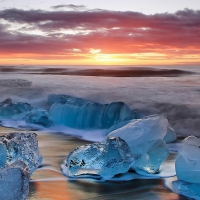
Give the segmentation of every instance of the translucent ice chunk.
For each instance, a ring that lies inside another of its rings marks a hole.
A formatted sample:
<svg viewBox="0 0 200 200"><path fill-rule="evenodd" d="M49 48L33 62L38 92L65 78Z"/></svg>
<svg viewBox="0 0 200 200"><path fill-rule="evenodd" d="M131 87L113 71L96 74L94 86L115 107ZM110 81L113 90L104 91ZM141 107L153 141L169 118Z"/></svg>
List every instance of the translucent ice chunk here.
<svg viewBox="0 0 200 200"><path fill-rule="evenodd" d="M172 184L174 188L176 193L192 198L198 200L200 200L200 184L196 184L183 181L179 180L175 181L173 181Z"/></svg>
<svg viewBox="0 0 200 200"><path fill-rule="evenodd" d="M79 98L68 95L62 94L52 94L48 96L48 101L50 105L53 105L55 103L59 103L63 104L68 103L72 104L81 105L86 104L88 101L89 103L89 101Z"/></svg>
<svg viewBox="0 0 200 200"><path fill-rule="evenodd" d="M159 168L163 161L168 157L169 153L168 148L167 150L166 144L163 140L159 139L160 140L155 140L142 144L144 145L137 146L137 148L142 148L146 149L146 152L141 155L136 161L132 167L136 170L137 173L141 174L139 170L142 170L146 172L151 174L155 173L159 171Z"/></svg>
<svg viewBox="0 0 200 200"><path fill-rule="evenodd" d="M27 199L28 194L29 190L29 181L30 175L27 170L27 166L22 162L21 161L17 161L11 165L6 167L7 168L0 168L0 199L3 200L23 200Z"/></svg>
<svg viewBox="0 0 200 200"><path fill-rule="evenodd" d="M149 118L134 120L130 121L128 124L108 134L108 137L120 137L127 142L133 154L141 154L145 152L148 147L146 148L139 148L135 146L140 145L150 141L157 140L161 139L162 140L166 134L168 122L166 118L161 116L154 116Z"/></svg>
<svg viewBox="0 0 200 200"><path fill-rule="evenodd" d="M42 109L35 109L25 114L24 118L23 116L23 120L24 120L28 123L32 124L36 124L41 125L45 127L50 127L52 124L53 123L49 120L48 113L46 110Z"/></svg>
<svg viewBox="0 0 200 200"><path fill-rule="evenodd" d="M65 161L65 163L61 166L64 174L71 177L82 175L86 174L99 175L105 179L108 179L119 173L123 173L127 172L132 164L135 160L135 158L132 154L126 142L120 138L108 138L104 143L95 143L87 145L82 146L75 149L70 153Z"/></svg>
<svg viewBox="0 0 200 200"><path fill-rule="evenodd" d="M4 167L6 163L7 155L5 144L4 145L1 141L0 143L0 167Z"/></svg>
<svg viewBox="0 0 200 200"><path fill-rule="evenodd" d="M177 136L174 129L172 128L170 124L168 124L167 131L167 132L163 140L167 143L169 143L173 142L177 140Z"/></svg>
<svg viewBox="0 0 200 200"><path fill-rule="evenodd" d="M132 153L136 156L142 155L135 163L133 167L135 169L141 169L149 173L154 173L158 171L161 164L164 160L169 154L169 152L163 139L166 134L167 130L168 122L166 118L161 116L153 116L148 118L136 120L133 120L129 123L123 127L112 132L107 137L120 137L126 141L130 148Z"/></svg>
<svg viewBox="0 0 200 200"><path fill-rule="evenodd" d="M91 128L100 129L104 128L106 129L122 121L129 120L133 118L137 118L136 114L134 114L126 104L122 102L115 102L108 104L104 104L96 103L79 98L74 97L66 95L49 95L49 104L53 104L50 109L49 114L50 118L55 124L60 125L64 125L72 128L85 129L93 129Z"/></svg>
<svg viewBox="0 0 200 200"><path fill-rule="evenodd" d="M0 140L6 145L7 151L7 158L6 163L9 165L15 162L16 161L22 161L28 165L30 169L30 173L31 173L40 165L42 161L42 157L39 152L38 147L37 135L34 133L10 133L0 137Z"/></svg>
<svg viewBox="0 0 200 200"><path fill-rule="evenodd" d="M200 139L193 136L189 136L183 141L179 149L178 155L175 163L176 171L178 179L181 180L192 183L200 183Z"/></svg>
<svg viewBox="0 0 200 200"><path fill-rule="evenodd" d="M163 116L159 115L151 115L146 117L143 119L147 119L151 118L150 119L154 117L163 118L165 118L165 121L167 121L167 130L165 135L163 139L166 143L170 143L175 141L177 140L177 136L175 132L175 131L170 124L169 125L168 119Z"/></svg>
<svg viewBox="0 0 200 200"><path fill-rule="evenodd" d="M26 112L32 110L32 108L30 104L26 103L19 102L17 103L13 103L11 99L9 98L4 101L0 103L0 117L5 118L7 119L20 114L24 112Z"/></svg>

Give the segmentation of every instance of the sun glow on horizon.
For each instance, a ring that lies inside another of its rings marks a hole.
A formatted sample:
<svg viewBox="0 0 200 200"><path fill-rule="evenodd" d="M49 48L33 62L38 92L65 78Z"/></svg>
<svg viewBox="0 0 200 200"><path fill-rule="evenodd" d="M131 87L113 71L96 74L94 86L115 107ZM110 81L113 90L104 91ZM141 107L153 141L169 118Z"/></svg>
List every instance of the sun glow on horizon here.
<svg viewBox="0 0 200 200"><path fill-rule="evenodd" d="M199 11L187 9L178 11L174 13L158 13L150 15L140 12L126 11L128 12L108 10L73 11L33 10L9 9L4 9L0 11L1 20L0 18L0 65L20 65L18 64L32 65L127 65L199 65L200 61L200 57L199 22L200 18Z"/></svg>
<svg viewBox="0 0 200 200"><path fill-rule="evenodd" d="M186 64L193 65L200 65L200 57L197 55L185 55L180 57L176 57L171 55L169 55L162 53L146 53L124 54L105 54L100 51L95 50L95 52L87 54L82 54L80 49L74 49L73 53L65 55L66 54L60 55L54 55L48 54L50 55L26 54L12 54L12 56L8 55L3 55L0 59L1 65L134 65L163 65L188 65Z"/></svg>

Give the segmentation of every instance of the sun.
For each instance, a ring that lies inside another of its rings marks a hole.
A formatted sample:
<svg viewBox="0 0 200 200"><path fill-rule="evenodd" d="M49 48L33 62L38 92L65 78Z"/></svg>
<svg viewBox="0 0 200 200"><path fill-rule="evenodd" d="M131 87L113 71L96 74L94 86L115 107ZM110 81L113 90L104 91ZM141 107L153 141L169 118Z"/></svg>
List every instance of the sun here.
<svg viewBox="0 0 200 200"><path fill-rule="evenodd" d="M97 54L95 57L96 60L104 62L110 62L114 60L114 59L111 55L107 54Z"/></svg>
<svg viewBox="0 0 200 200"><path fill-rule="evenodd" d="M108 64L108 65L111 64L117 64L122 63L126 60L123 59L123 56L116 54L109 54L99 53L102 51L97 52L96 50L95 53L91 53L94 55L92 55L92 59L96 61L95 62L99 63Z"/></svg>

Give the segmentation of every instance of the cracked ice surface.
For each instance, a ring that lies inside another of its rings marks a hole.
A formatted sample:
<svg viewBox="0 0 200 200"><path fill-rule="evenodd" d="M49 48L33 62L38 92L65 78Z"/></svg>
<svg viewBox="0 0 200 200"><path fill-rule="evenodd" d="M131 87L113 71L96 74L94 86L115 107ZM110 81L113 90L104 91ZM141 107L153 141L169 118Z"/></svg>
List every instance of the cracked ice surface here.
<svg viewBox="0 0 200 200"><path fill-rule="evenodd" d="M11 165L4 168L0 168L0 199L3 200L23 200L27 199L28 194L29 190L29 182L30 174L29 174L27 165L21 161L16 161Z"/></svg>
<svg viewBox="0 0 200 200"><path fill-rule="evenodd" d="M7 156L6 147L4 143L0 142L0 167L5 167Z"/></svg>
<svg viewBox="0 0 200 200"><path fill-rule="evenodd" d="M42 161L42 157L39 152L38 146L37 135L34 133L10 133L0 137L0 141L5 144L7 151L7 157L6 164L10 165L16 161L22 161L28 165L30 169L30 173L32 174L35 169L40 165Z"/></svg>
<svg viewBox="0 0 200 200"><path fill-rule="evenodd" d="M71 177L82 175L86 174L99 175L105 179L108 179L119 173L126 173L129 169L132 164L135 160L135 158L132 154L126 142L120 138L108 138L104 143L95 143L78 147L71 152L66 159L63 165L61 166L64 174Z"/></svg>
<svg viewBox="0 0 200 200"><path fill-rule="evenodd" d="M25 113L25 115L22 119L26 121L28 123L32 124L41 125L45 127L50 127L52 124L53 123L49 120L48 113L46 110L39 108L38 109L34 109L31 111L27 113Z"/></svg>

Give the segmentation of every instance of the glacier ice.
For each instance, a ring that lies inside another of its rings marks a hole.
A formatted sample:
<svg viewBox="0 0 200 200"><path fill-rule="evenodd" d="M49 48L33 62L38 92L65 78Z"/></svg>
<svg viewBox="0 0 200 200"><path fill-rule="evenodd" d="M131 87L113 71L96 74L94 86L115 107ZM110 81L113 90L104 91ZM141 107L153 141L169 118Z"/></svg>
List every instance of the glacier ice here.
<svg viewBox="0 0 200 200"><path fill-rule="evenodd" d="M169 123L168 122L167 132L164 138L163 139L166 143L170 143L176 141L177 140L177 136L175 131Z"/></svg>
<svg viewBox="0 0 200 200"><path fill-rule="evenodd" d="M166 143L170 143L175 141L177 140L177 136L175 131L172 127L168 121L169 120L165 117L161 115L156 115L157 114L153 115L147 116L144 118L142 119L146 119L154 117L158 117L165 118L165 121L167 121L167 130L165 135L163 139Z"/></svg>
<svg viewBox="0 0 200 200"><path fill-rule="evenodd" d="M137 118L137 114L131 111L129 107L125 103L121 102L115 102L108 104L104 104L96 103L79 98L74 97L67 95L49 95L48 100L52 105L49 112L49 116L53 123L57 125L64 125L72 128L85 129L93 129L91 128L100 129L106 129L122 121L129 120L133 118Z"/></svg>
<svg viewBox="0 0 200 200"><path fill-rule="evenodd" d="M99 175L105 179L108 179L119 173L126 173L135 160L135 158L132 154L126 142L120 138L108 138L102 143L95 143L78 147L71 152L66 159L63 165L61 166L64 174L68 176L73 177L80 175L90 174L95 175Z"/></svg>
<svg viewBox="0 0 200 200"><path fill-rule="evenodd" d="M2 136L0 136L0 141L5 144L7 151L7 157L6 164L9 165L10 165L16 161L22 161L29 166L31 175L33 171L40 165L42 161L42 157L39 152L38 146L37 135L34 133L10 133Z"/></svg>
<svg viewBox="0 0 200 200"><path fill-rule="evenodd" d="M128 124L108 134L108 137L119 137L126 141L129 146L131 151L133 155L137 156L141 155L132 167L137 171L141 169L149 173L155 173L158 171L161 164L169 154L165 141L163 139L166 134L167 130L168 122L166 118L162 116L154 116L146 118L135 120L130 121Z"/></svg>
<svg viewBox="0 0 200 200"><path fill-rule="evenodd" d="M128 144L132 152L136 154L141 154L145 152L146 152L146 148L144 149L138 148L135 146L140 145L153 140L163 139L166 134L167 130L167 127L168 123L166 118L161 116L154 116L148 118L133 120L131 121L126 125L108 134L108 137L120 137L125 140Z"/></svg>
<svg viewBox="0 0 200 200"><path fill-rule="evenodd" d="M192 198L198 200L200 200L200 184L196 184L183 181L179 180L175 181L174 182L173 180L172 185L176 193Z"/></svg>
<svg viewBox="0 0 200 200"><path fill-rule="evenodd" d="M32 124L41 125L45 127L49 127L52 125L52 121L49 118L47 110L45 110L41 108L34 108L30 105L31 104L18 102L19 103L13 103L11 99L9 98L4 101L0 103L0 118L2 118L2 120L9 119L11 119L15 121L21 120L25 121L30 124Z"/></svg>
<svg viewBox="0 0 200 200"><path fill-rule="evenodd" d="M0 142L0 167L4 167L6 163L7 155L6 147L4 143Z"/></svg>
<svg viewBox="0 0 200 200"><path fill-rule="evenodd" d="M175 163L176 171L178 179L184 181L192 183L200 183L200 139L193 136L189 136L184 140L183 141L179 149L177 158Z"/></svg>
<svg viewBox="0 0 200 200"><path fill-rule="evenodd" d="M26 121L27 123L41 125L45 127L49 127L53 124L52 123L49 119L48 112L46 110L39 108L38 109L34 109L31 111L27 113L25 113L25 115L22 119Z"/></svg>
<svg viewBox="0 0 200 200"><path fill-rule="evenodd" d="M28 194L29 190L29 183L30 175L28 171L26 170L28 169L26 164L21 161L17 161L15 162L9 166L7 166L4 168L0 168L0 199L3 200L23 200L27 199Z"/></svg>
<svg viewBox="0 0 200 200"><path fill-rule="evenodd" d="M32 110L32 106L30 104L26 103L19 102L17 103L13 103L11 99L9 98L4 101L0 103L0 116L1 118L5 118L8 119L12 117L20 114L24 112L30 111Z"/></svg>
<svg viewBox="0 0 200 200"><path fill-rule="evenodd" d="M160 140L156 140L150 141L139 146L136 147L139 148L146 149L146 152L141 154L141 155L136 161L132 167L136 172L140 174L140 170L142 170L148 173L153 174L158 172L161 164L167 158L169 154L169 150L167 149L166 144L164 140L158 139Z"/></svg>

